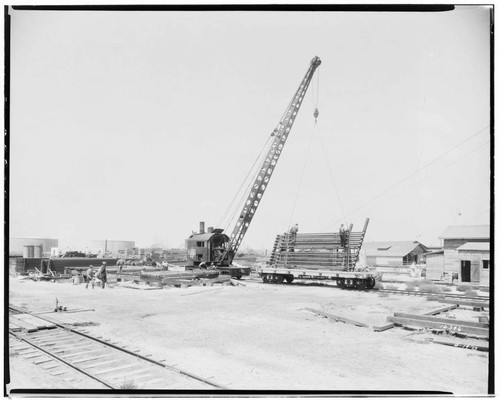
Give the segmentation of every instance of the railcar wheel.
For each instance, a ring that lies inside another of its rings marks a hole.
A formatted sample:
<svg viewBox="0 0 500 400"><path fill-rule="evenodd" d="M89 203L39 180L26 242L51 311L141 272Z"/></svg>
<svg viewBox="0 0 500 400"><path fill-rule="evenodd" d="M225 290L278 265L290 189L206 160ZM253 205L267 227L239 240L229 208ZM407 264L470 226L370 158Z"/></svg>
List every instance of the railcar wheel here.
<svg viewBox="0 0 500 400"><path fill-rule="evenodd" d="M284 277L281 275L277 275L276 278L276 283L278 284L282 284L284 280Z"/></svg>
<svg viewBox="0 0 500 400"><path fill-rule="evenodd" d="M375 278L371 277L369 279L368 277L367 288L369 289L373 289L376 283L376 282Z"/></svg>
<svg viewBox="0 0 500 400"><path fill-rule="evenodd" d="M268 283L269 281L269 276L267 275L263 275L262 277L263 283Z"/></svg>
<svg viewBox="0 0 500 400"><path fill-rule="evenodd" d="M337 286L342 289L346 287L345 279L338 279L336 282Z"/></svg>
<svg viewBox="0 0 500 400"><path fill-rule="evenodd" d="M367 288L367 284L366 280L362 279L355 281L355 285L356 289L361 290L365 290Z"/></svg>
<svg viewBox="0 0 500 400"><path fill-rule="evenodd" d="M293 275L288 275L285 279L288 284L291 284L292 283L294 279Z"/></svg>

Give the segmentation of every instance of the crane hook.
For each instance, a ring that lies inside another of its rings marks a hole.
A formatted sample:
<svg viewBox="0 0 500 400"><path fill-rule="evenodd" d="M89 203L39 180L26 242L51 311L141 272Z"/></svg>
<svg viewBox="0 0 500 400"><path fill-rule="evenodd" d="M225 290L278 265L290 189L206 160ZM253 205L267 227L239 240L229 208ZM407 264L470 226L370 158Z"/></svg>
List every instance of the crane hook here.
<svg viewBox="0 0 500 400"><path fill-rule="evenodd" d="M318 108L315 108L315 110L313 114L314 118L315 118L315 122L317 122L317 117L318 119L319 113Z"/></svg>

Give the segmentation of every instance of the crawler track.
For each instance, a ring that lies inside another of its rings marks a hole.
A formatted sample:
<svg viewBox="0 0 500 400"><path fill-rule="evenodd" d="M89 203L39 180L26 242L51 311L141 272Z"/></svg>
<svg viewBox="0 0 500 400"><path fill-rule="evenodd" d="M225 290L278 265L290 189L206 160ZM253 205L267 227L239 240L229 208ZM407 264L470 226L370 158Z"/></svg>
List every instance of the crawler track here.
<svg viewBox="0 0 500 400"><path fill-rule="evenodd" d="M139 389L192 390L205 390L224 389L221 385L173 367L148 357L133 352L63 325L55 324L57 328L41 330L33 333L8 331L11 336L29 345L32 349L30 358L38 359L40 364L44 363L63 364L97 382L105 388L114 389L124 388L127 383L133 382L134 388ZM14 314L20 310L9 307ZM24 346L24 353L28 348ZM47 321L48 319L37 317Z"/></svg>

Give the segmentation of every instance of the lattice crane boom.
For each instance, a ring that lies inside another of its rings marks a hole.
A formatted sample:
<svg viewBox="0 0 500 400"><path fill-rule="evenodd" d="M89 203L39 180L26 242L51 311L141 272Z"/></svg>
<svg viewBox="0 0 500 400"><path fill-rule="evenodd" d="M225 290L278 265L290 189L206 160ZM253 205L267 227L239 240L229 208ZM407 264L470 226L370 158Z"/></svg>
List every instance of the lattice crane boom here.
<svg viewBox="0 0 500 400"><path fill-rule="evenodd" d="M321 63L321 60L317 56L312 59L309 67L307 71L277 127L272 133L273 139L255 180L252 185L242 210L230 237L230 246L228 250L230 261L236 253L245 235L259 205L270 180L294 122L296 118L314 73Z"/></svg>

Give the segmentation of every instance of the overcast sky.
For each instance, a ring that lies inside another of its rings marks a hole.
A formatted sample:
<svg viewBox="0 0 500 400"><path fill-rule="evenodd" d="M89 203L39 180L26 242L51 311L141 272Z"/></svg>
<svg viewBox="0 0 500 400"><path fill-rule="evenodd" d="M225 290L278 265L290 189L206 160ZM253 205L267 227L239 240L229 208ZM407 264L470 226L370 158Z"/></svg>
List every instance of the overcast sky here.
<svg viewBox="0 0 500 400"><path fill-rule="evenodd" d="M10 237L58 237L62 246L76 246L92 239L133 240L141 247L157 242L178 248L201 221L216 226L291 99L314 56L322 58L264 198L241 247L272 248L275 236L296 222L301 232L325 232L337 230L341 222L354 223L354 231L362 228L365 218L370 217L366 240L418 240L427 245L439 245L439 236L449 224L489 224L490 178L490 8L483 6L462 6L453 11L436 13L246 12L115 12L11 11L11 81ZM315 127L313 112L317 103L320 114Z"/></svg>

